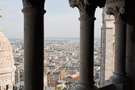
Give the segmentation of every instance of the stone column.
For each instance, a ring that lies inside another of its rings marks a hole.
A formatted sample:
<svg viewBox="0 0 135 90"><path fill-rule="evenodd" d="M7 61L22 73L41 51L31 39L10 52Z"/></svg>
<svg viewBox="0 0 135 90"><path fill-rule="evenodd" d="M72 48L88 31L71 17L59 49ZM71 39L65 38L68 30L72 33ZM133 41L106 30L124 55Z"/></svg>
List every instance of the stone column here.
<svg viewBox="0 0 135 90"><path fill-rule="evenodd" d="M74 90L91 90L95 89L94 84L95 83L93 79L93 67L94 67L93 63L94 59L93 60L94 52L94 24L95 16L94 18L95 10L97 6L93 4L91 4L91 2L87 0L79 0L77 1L73 0L69 0L70 6L72 7L76 7L74 6L78 7L78 8L80 12L80 19L79 17L80 23L80 78L79 85L75 86Z"/></svg>
<svg viewBox="0 0 135 90"><path fill-rule="evenodd" d="M93 72L94 64L93 66L94 57L93 59L94 53L93 55L94 51L94 18L86 17L81 17L79 18L80 22L80 85L82 85L86 87L89 87L86 89L90 88L91 87L93 88L94 83L93 76L94 75Z"/></svg>
<svg viewBox="0 0 135 90"><path fill-rule="evenodd" d="M127 46L126 51L126 67L127 75L129 79L130 83L129 82L130 88L129 90L135 90L135 84L134 86L135 80L135 69L134 71L135 63L135 23L134 21L134 24L132 24L128 23L127 26L127 39L126 48ZM135 20L133 17L132 20Z"/></svg>
<svg viewBox="0 0 135 90"><path fill-rule="evenodd" d="M43 80L44 64L43 60L44 60L43 56L44 58L44 12L45 14L44 5L44 1L46 0L23 0L23 7L24 7L22 11L24 14L24 90L43 90Z"/></svg>
<svg viewBox="0 0 135 90"><path fill-rule="evenodd" d="M109 8L107 12L107 14L111 14L109 15L113 14L115 17L115 61L114 65L115 63L114 69L113 76L110 77L110 81L114 83L125 84L127 82L126 71L125 73L126 56L125 58L126 54L126 26L125 13L125 9L122 7L112 7L114 8Z"/></svg>

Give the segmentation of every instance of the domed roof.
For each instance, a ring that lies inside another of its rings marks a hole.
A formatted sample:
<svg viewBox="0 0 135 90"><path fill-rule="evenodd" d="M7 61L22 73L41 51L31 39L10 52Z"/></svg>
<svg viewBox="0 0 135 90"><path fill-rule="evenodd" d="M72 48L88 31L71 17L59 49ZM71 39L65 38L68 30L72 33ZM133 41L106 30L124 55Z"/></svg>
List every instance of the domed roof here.
<svg viewBox="0 0 135 90"><path fill-rule="evenodd" d="M10 42L9 42L7 38L2 31L2 29L0 29L0 52L4 50L11 50Z"/></svg>
<svg viewBox="0 0 135 90"><path fill-rule="evenodd" d="M12 51L12 49L10 43L7 38L4 34L0 28L0 67L8 67L6 66L12 67L14 62Z"/></svg>
<svg viewBox="0 0 135 90"><path fill-rule="evenodd" d="M14 64L14 60L12 52L12 49L10 43L7 38L2 31L2 29L0 29L0 86L2 86L2 88L6 88L4 87L7 85L12 85L15 79L14 74L16 68L15 68ZM5 89L1 89L3 90Z"/></svg>

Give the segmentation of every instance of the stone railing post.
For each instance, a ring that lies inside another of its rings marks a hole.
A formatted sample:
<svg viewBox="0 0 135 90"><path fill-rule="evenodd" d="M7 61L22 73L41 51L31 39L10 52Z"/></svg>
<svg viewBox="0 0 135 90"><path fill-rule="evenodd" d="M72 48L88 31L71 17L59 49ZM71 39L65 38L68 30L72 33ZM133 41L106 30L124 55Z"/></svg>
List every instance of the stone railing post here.
<svg viewBox="0 0 135 90"><path fill-rule="evenodd" d="M95 14L95 9L97 8L97 4L95 0L69 0L70 5L72 8L77 7L79 9L80 15L80 19L79 17L80 23L80 78L79 85L75 86L74 90L92 90L97 88L94 85L95 81L94 83L93 77L94 76L93 74L93 70L94 66L93 64L94 60L93 56L94 58L94 26L95 16L94 18Z"/></svg>
<svg viewBox="0 0 135 90"><path fill-rule="evenodd" d="M115 57L114 66L115 64L114 69L113 76L110 77L110 81L113 83L116 83L124 85L126 84L128 79L127 80L126 73L126 69L125 71L126 65L126 22L125 11L124 2L125 4L124 0L121 0L123 1L119 3L120 5L115 4L118 6L111 6L111 5L116 5L112 3L112 4L110 3L110 7L109 6L109 5L107 5L107 9L107 14L112 15L114 15L115 19L115 23L114 21L115 25ZM108 4L110 2L107 3ZM120 88L119 90L121 90Z"/></svg>
<svg viewBox="0 0 135 90"><path fill-rule="evenodd" d="M45 0L23 0L23 7L24 7L22 11L24 14L24 90L43 90L43 81L44 63L43 64L44 56L44 15L45 11L44 8L44 4Z"/></svg>

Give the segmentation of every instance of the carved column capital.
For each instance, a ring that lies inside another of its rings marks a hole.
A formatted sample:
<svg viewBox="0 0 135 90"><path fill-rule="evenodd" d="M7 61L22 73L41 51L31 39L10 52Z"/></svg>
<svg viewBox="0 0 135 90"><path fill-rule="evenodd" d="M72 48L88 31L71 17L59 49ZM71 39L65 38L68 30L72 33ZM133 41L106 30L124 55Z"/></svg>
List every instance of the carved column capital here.
<svg viewBox="0 0 135 90"><path fill-rule="evenodd" d="M94 17L95 10L97 6L95 2L94 4L94 0L93 3L91 0L91 2L87 0L69 0L69 3L72 8L77 7L79 10L81 18L83 15L83 17L86 16L90 16Z"/></svg>
<svg viewBox="0 0 135 90"><path fill-rule="evenodd" d="M44 11L45 13L44 8L44 4L45 0L21 0L23 1L23 5L24 9L22 10L23 12L26 11Z"/></svg>
<svg viewBox="0 0 135 90"><path fill-rule="evenodd" d="M114 15L115 19L115 21L123 21L124 20L125 22L125 7L120 7L116 6L114 7L110 7L108 8L106 13L109 15Z"/></svg>

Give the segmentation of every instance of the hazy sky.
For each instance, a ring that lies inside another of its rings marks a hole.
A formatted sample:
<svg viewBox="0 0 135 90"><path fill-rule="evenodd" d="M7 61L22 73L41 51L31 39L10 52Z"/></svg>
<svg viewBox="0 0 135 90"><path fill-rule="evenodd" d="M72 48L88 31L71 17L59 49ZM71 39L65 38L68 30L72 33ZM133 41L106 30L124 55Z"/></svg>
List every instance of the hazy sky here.
<svg viewBox="0 0 135 90"><path fill-rule="evenodd" d="M79 12L77 8L73 8L69 7L69 5L68 0L46 0L45 5L45 10L47 11L45 15L44 14L45 30L45 37L79 37L79 19L78 21L79 16ZM21 11L23 7L22 4L22 0L1 0L0 3L0 8L2 8L2 10L0 12L3 16L3 18L0 18L0 26L3 30L3 31L8 38L23 38L23 14ZM102 24L102 9L98 8L96 10L96 14L95 31L95 37L100 37L100 31Z"/></svg>

